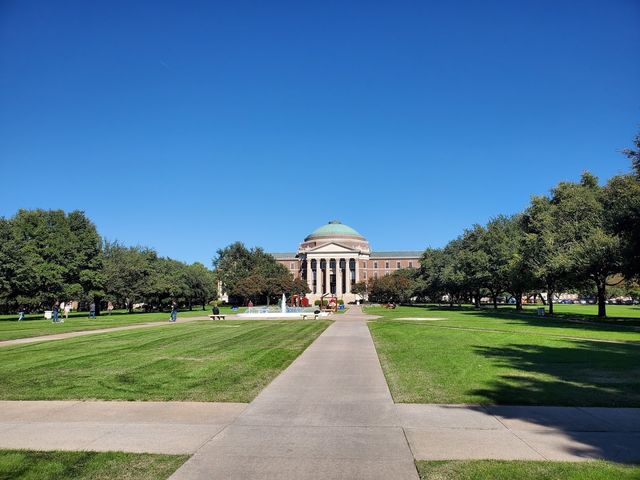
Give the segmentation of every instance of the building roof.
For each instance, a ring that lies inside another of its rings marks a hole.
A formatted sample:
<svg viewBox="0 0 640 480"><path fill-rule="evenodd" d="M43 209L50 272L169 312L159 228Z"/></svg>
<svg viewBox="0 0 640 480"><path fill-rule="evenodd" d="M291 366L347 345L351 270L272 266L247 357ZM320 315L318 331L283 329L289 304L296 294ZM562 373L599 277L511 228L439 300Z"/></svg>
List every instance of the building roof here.
<svg viewBox="0 0 640 480"><path fill-rule="evenodd" d="M354 229L336 220L333 220L315 230L304 239L306 240L315 238L332 237L352 237L364 239L362 235Z"/></svg>
<svg viewBox="0 0 640 480"><path fill-rule="evenodd" d="M387 251L385 252L371 252L370 257L373 258L421 258L423 251Z"/></svg>
<svg viewBox="0 0 640 480"><path fill-rule="evenodd" d="M296 257L297 253L293 252L288 252L284 253L269 253L278 260L283 260L296 259Z"/></svg>

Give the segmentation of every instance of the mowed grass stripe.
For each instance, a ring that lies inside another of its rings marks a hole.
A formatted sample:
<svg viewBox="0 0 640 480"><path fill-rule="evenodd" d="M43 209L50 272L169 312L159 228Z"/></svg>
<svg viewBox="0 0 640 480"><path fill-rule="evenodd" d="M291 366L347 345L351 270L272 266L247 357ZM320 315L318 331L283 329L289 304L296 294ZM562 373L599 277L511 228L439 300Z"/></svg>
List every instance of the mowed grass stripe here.
<svg viewBox="0 0 640 480"><path fill-rule="evenodd" d="M49 480L97 480L116 479L155 480L168 478L180 466L189 458L185 455L165 455L112 452L76 452L58 451L46 452L22 450L0 450L0 479Z"/></svg>
<svg viewBox="0 0 640 480"><path fill-rule="evenodd" d="M203 321L150 329L125 331L0 349L0 398L13 400L56 399L172 400L248 402L299 355L330 323L325 321L239 321L217 322Z"/></svg>
<svg viewBox="0 0 640 480"><path fill-rule="evenodd" d="M416 461L421 480L559 480L636 480L640 478L640 468L636 465L624 465L602 461L578 462L477 460L465 461L456 460L452 461Z"/></svg>

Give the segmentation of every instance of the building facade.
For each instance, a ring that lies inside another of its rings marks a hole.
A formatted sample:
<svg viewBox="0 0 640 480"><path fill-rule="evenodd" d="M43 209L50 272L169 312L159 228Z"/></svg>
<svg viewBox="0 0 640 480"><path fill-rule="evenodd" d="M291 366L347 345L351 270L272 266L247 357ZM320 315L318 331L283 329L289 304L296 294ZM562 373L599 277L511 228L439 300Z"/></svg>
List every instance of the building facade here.
<svg viewBox="0 0 640 480"><path fill-rule="evenodd" d="M372 251L369 242L362 235L352 228L337 221L331 221L315 230L300 243L297 252L283 253L272 253L276 260L287 268L296 277L307 281L311 293L306 296L313 302L324 296L334 295L347 303L360 299L351 290L354 283L380 277L402 268L418 268L421 251L406 251L378 252Z"/></svg>

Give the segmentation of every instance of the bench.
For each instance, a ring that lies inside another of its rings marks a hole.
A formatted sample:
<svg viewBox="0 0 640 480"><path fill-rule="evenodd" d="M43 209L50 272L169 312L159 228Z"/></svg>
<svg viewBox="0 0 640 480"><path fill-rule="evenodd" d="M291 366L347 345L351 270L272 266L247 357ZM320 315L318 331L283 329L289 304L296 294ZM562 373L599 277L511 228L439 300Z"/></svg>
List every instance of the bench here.
<svg viewBox="0 0 640 480"><path fill-rule="evenodd" d="M315 321L316 320L318 319L318 314L312 313L308 314L301 314L303 320L306 320L308 316L313 316Z"/></svg>
<svg viewBox="0 0 640 480"><path fill-rule="evenodd" d="M217 314L219 315L209 315L209 318L212 320L225 320L225 315Z"/></svg>

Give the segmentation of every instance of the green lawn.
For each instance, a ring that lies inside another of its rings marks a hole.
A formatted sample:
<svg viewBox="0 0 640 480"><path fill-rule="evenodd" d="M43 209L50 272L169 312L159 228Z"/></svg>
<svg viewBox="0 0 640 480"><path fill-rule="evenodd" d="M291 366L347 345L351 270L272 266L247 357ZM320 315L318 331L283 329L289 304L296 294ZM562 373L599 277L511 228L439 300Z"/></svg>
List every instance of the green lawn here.
<svg viewBox="0 0 640 480"><path fill-rule="evenodd" d="M396 402L419 403L463 403L596 406L640 406L640 332L637 328L607 324L584 324L527 315L514 315L507 312L477 311L473 309L439 309L431 307L399 307L393 311L368 307L367 312L384 315L385 319L369 323L390 389ZM403 317L427 317L444 319L428 321L398 320Z"/></svg>
<svg viewBox="0 0 640 480"><path fill-rule="evenodd" d="M168 320L170 312L136 313L130 314L125 311L116 311L111 315L104 314L94 319L87 318L87 312L73 312L64 323L53 324L51 320L45 320L42 314L33 314L27 315L25 321L17 322L17 315L0 315L0 341L60 333L89 330L158 321ZM184 318L211 314L210 308L204 311L199 308L179 312L178 318ZM230 307L222 307L221 313L231 314Z"/></svg>
<svg viewBox="0 0 640 480"><path fill-rule="evenodd" d="M566 480L636 480L640 478L640 467L632 465L624 465L601 461L580 462L518 461L478 460L474 461L416 461L421 480Z"/></svg>
<svg viewBox="0 0 640 480"><path fill-rule="evenodd" d="M47 452L20 450L0 450L0 480L113 480L117 479L138 480L153 480L166 479L189 458L185 455L161 455L114 452L99 453L95 452L65 452L61 451Z"/></svg>
<svg viewBox="0 0 640 480"><path fill-rule="evenodd" d="M249 402L280 372L288 366L331 322L325 321L199 321L154 328L115 332L56 341L0 348L0 399L20 400L85 399L161 400Z"/></svg>

